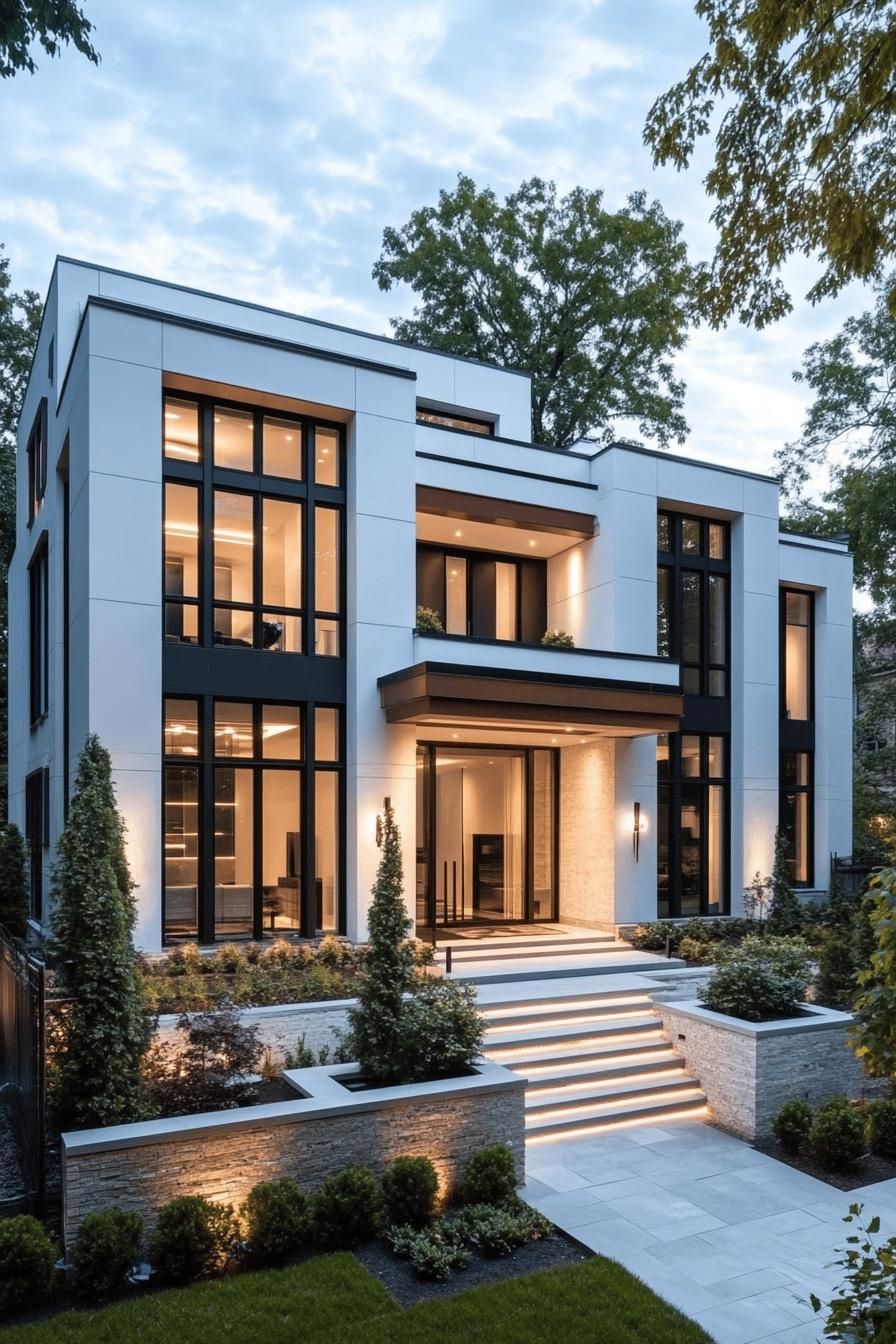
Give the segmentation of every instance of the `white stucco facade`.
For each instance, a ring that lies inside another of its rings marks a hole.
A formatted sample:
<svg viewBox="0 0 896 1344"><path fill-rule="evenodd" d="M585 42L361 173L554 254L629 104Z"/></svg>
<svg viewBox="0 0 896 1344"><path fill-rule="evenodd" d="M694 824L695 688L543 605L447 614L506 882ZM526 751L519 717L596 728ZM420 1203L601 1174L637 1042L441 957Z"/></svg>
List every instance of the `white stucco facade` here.
<svg viewBox="0 0 896 1344"><path fill-rule="evenodd" d="M317 322L61 258L55 268L20 425L16 548L10 571L9 806L11 819L26 828L26 779L47 770L48 815L42 821L43 902L36 901L36 922L49 918L49 869L85 735L96 732L111 754L138 898L138 945L157 950L163 939L163 697L168 692L163 629L163 391L216 398L344 425L344 745L344 831L340 852L341 931L362 938L378 852L373 840L377 813L389 796L402 829L409 908L420 915L419 742L557 750L555 919L610 925L654 918L657 911L657 733L650 731L651 702L680 694L680 664L657 654L657 512L718 521L728 528L725 908L736 914L752 873L770 870L780 803L781 587L813 594L812 799L812 888L826 889L829 854L851 852L852 566L846 545L780 533L778 487L775 480L633 446L558 452L531 445L528 377ZM418 543L472 531L476 551L505 552L513 529L545 552L545 626L572 634L573 652L520 641L417 634ZM435 710L389 721L379 680L421 666L477 676L479 685L546 686L555 717L496 720L470 703L454 722ZM39 547L47 548L47 702L32 723L29 568ZM29 525L28 441L43 398L47 400L47 488ZM293 669L296 703L304 701L303 678L323 676L306 654L256 654ZM417 422L419 408L490 422L491 435ZM602 717L597 702L616 688L632 705ZM427 491L455 501L447 513L419 503ZM566 721L556 704L575 706L580 692L590 707ZM227 673L221 695L252 699ZM636 856L632 836L633 803L643 819ZM482 501L493 501L495 522L488 522ZM457 498L478 501L472 516ZM242 655L215 649L214 661Z"/></svg>

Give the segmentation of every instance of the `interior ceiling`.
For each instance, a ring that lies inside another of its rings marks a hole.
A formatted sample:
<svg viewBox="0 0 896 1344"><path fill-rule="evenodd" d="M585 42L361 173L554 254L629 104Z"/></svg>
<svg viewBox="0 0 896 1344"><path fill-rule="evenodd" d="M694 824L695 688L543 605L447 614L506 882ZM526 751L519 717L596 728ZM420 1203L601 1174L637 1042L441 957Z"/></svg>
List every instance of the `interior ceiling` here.
<svg viewBox="0 0 896 1344"><path fill-rule="evenodd" d="M542 531L532 527L522 528L450 517L417 511L416 518L417 540L464 548L498 551L533 558L545 558L556 554L576 544L579 539L571 536Z"/></svg>
<svg viewBox="0 0 896 1344"><path fill-rule="evenodd" d="M423 724L417 724L417 740L423 742L458 744L555 747L560 748L577 745L600 738L637 735L629 729L611 728L575 728L568 731L561 726L547 726L543 730L534 728L504 729L485 724L449 727L442 723Z"/></svg>

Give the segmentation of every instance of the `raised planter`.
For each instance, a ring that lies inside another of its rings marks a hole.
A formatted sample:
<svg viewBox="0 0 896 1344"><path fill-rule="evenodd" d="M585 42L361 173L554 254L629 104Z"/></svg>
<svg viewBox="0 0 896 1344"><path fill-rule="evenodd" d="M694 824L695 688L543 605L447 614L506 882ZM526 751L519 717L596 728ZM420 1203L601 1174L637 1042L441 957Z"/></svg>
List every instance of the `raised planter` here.
<svg viewBox="0 0 896 1344"><path fill-rule="evenodd" d="M752 1140L770 1136L773 1117L784 1101L799 1097L816 1106L836 1094L858 1097L865 1072L848 1043L847 1034L852 1015L806 1003L797 1017L755 1024L710 1011L695 1001L667 1002L655 998L654 1006L675 1051L684 1058L688 1071L700 1081L717 1123L743 1138Z"/></svg>
<svg viewBox="0 0 896 1344"><path fill-rule="evenodd" d="M358 1072L353 1063L292 1071L284 1075L297 1092L296 1101L67 1133L62 1135L63 1227L66 1247L72 1246L82 1219L91 1212L113 1206L141 1213L150 1230L161 1207L177 1195L202 1194L218 1202L242 1203L255 1183L289 1175L305 1190L317 1187L328 1176L352 1165L365 1165L379 1175L394 1158L404 1155L428 1155L436 1166L443 1190L451 1190L468 1158L481 1147L502 1142L512 1150L521 1183L524 1179L524 1081L500 1065L480 1060L467 1077L351 1092L337 1080Z"/></svg>
<svg viewBox="0 0 896 1344"><path fill-rule="evenodd" d="M294 1049L300 1036L304 1036L306 1046L316 1053L322 1048L333 1050L341 1033L347 1030L349 1023L348 1011L358 1003L356 998L340 1000L326 1000L240 1008L240 1020L244 1025L257 1027L259 1040L264 1048L269 1049L276 1060L281 1061L288 1050ZM159 1040L177 1046L181 1039L177 1027L181 1014L165 1014L158 1017L157 1032Z"/></svg>

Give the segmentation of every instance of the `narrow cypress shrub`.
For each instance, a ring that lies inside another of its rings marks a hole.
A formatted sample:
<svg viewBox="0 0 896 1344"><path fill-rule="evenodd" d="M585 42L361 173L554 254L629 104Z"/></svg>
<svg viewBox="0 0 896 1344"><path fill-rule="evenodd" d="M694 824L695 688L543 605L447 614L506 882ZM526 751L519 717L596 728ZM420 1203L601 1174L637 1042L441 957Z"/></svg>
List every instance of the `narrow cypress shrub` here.
<svg viewBox="0 0 896 1344"><path fill-rule="evenodd" d="M24 838L16 825L9 823L0 828L0 923L11 933L19 937L25 934L29 900L26 874L28 856Z"/></svg>
<svg viewBox="0 0 896 1344"><path fill-rule="evenodd" d="M64 1022L62 1046L56 1064L56 1106L61 1127L85 1128L138 1121L145 1113L139 1067L150 1038L150 1024L144 1012L135 966L132 936L136 915L124 841L124 825L116 805L109 754L93 734L82 751L66 826L60 838L52 877L54 949L59 959L62 981L74 1000Z"/></svg>
<svg viewBox="0 0 896 1344"><path fill-rule="evenodd" d="M782 830L776 832L773 870L771 880L771 898L767 922L768 931L785 935L798 933L803 925L803 916L799 901L787 877L786 838Z"/></svg>
<svg viewBox="0 0 896 1344"><path fill-rule="evenodd" d="M413 949L408 941L411 924L404 901L400 834L390 804L385 809L382 850L369 913L369 948L365 965L366 973L358 992L358 1006L350 1011L350 1047L364 1074L371 1082L385 1084L400 1081L403 1036L401 1028L403 996L411 988L414 977Z"/></svg>

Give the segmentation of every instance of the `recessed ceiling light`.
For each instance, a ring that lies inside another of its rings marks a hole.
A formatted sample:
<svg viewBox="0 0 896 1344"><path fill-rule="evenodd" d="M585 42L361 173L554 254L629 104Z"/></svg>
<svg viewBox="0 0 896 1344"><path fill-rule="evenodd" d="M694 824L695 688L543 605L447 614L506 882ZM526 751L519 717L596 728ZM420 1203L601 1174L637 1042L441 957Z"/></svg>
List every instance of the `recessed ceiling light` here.
<svg viewBox="0 0 896 1344"><path fill-rule="evenodd" d="M551 740L552 743L556 743L557 742L557 738L556 737L552 737Z"/></svg>
<svg viewBox="0 0 896 1344"><path fill-rule="evenodd" d="M453 733L452 735L452 739L454 740L458 740L459 736L459 734L457 733Z"/></svg>
<svg viewBox="0 0 896 1344"><path fill-rule="evenodd" d="M537 546L537 540L531 538L528 543L529 547L533 548Z"/></svg>
<svg viewBox="0 0 896 1344"><path fill-rule="evenodd" d="M288 442L292 442L294 436L291 434L286 434L284 439Z"/></svg>
<svg viewBox="0 0 896 1344"><path fill-rule="evenodd" d="M455 530L454 535L456 538L460 538L464 535L463 534L461 530Z"/></svg>

